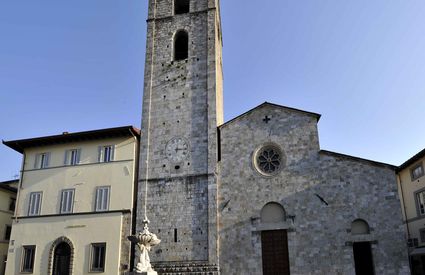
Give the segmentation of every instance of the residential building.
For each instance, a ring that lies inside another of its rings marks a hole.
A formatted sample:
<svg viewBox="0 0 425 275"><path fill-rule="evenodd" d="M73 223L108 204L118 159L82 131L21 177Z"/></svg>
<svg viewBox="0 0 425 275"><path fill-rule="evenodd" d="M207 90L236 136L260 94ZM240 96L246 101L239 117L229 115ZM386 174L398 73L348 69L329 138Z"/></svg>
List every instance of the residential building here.
<svg viewBox="0 0 425 275"><path fill-rule="evenodd" d="M130 244L126 237L132 233L134 193L137 182L136 169L138 160L137 156L140 132L131 126L73 133L65 132L59 135L2 142L23 155L23 165L16 203L16 211L12 226L6 273L10 275L23 273L38 274L88 274L92 273L121 274L128 270L131 250Z"/></svg>
<svg viewBox="0 0 425 275"><path fill-rule="evenodd" d="M407 231L408 247L412 274L417 275L425 275L425 179L424 175L425 155L425 148L405 162L397 169L400 199L402 207L404 219Z"/></svg>
<svg viewBox="0 0 425 275"><path fill-rule="evenodd" d="M0 182L0 275L4 275L6 266L9 242L11 233L12 223L12 218L14 214L15 208L16 199L17 187L19 180L12 180L8 181Z"/></svg>

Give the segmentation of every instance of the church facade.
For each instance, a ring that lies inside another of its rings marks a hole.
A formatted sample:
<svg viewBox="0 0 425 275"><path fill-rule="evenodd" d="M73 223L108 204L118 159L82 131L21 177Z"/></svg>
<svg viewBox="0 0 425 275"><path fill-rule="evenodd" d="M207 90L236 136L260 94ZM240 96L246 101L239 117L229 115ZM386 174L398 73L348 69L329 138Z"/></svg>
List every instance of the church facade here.
<svg viewBox="0 0 425 275"><path fill-rule="evenodd" d="M138 188L137 230L142 231L144 218L150 218L149 229L163 241L150 253L154 268L162 274L409 274L405 232L399 200L394 166L327 151L320 149L317 126L320 115L270 103L265 103L228 122L223 123L222 84L222 44L219 0L149 0L149 8L142 123Z"/></svg>

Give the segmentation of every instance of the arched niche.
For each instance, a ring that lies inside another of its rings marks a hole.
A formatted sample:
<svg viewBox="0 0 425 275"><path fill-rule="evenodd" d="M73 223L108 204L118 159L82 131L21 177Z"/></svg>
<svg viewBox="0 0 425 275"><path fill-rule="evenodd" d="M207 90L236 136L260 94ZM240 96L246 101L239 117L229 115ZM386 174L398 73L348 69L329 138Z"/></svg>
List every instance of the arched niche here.
<svg viewBox="0 0 425 275"><path fill-rule="evenodd" d="M361 219L355 219L351 224L351 233L352 235L369 234L370 232L370 228L368 224L365 220Z"/></svg>
<svg viewBox="0 0 425 275"><path fill-rule="evenodd" d="M264 223L275 223L284 222L286 219L286 213L284 207L280 204L275 202L271 202L269 203L268 203L262 208L261 213L261 222Z"/></svg>
<svg viewBox="0 0 425 275"><path fill-rule="evenodd" d="M184 30L181 30L177 31L174 37L174 60L176 61L183 60L188 58L189 38L188 32Z"/></svg>

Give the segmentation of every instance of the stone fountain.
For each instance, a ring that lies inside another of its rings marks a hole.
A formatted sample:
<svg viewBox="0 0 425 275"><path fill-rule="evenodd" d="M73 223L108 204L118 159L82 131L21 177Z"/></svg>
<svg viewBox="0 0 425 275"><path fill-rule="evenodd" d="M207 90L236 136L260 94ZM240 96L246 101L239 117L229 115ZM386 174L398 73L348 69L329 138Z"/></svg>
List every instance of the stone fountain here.
<svg viewBox="0 0 425 275"><path fill-rule="evenodd" d="M129 236L126 238L131 242L136 244L138 248L140 253L139 262L137 263L133 274L153 275L157 275L157 272L152 269L150 262L149 253L152 247L159 244L162 241L154 234L149 232L148 227L149 220L146 217L143 222L144 226L142 231L135 235Z"/></svg>

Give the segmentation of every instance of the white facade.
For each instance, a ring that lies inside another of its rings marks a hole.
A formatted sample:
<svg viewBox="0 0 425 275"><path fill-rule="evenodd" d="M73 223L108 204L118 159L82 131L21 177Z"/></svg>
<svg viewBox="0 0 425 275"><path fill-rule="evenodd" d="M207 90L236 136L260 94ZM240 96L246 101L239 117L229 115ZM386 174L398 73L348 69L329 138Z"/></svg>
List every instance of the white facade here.
<svg viewBox="0 0 425 275"><path fill-rule="evenodd" d="M137 163L138 141L138 130L131 127L122 127L95 131L95 135L90 132L63 135L33 141L29 140L17 141L23 149L24 159L22 178L18 193L16 216L13 225L6 274L32 273L37 274L52 274L53 270L67 267L71 274L88 274L92 272L108 274L120 274L129 270L130 244L126 239L131 232L134 187L136 180L135 168ZM4 143L16 150L12 142Z"/></svg>

